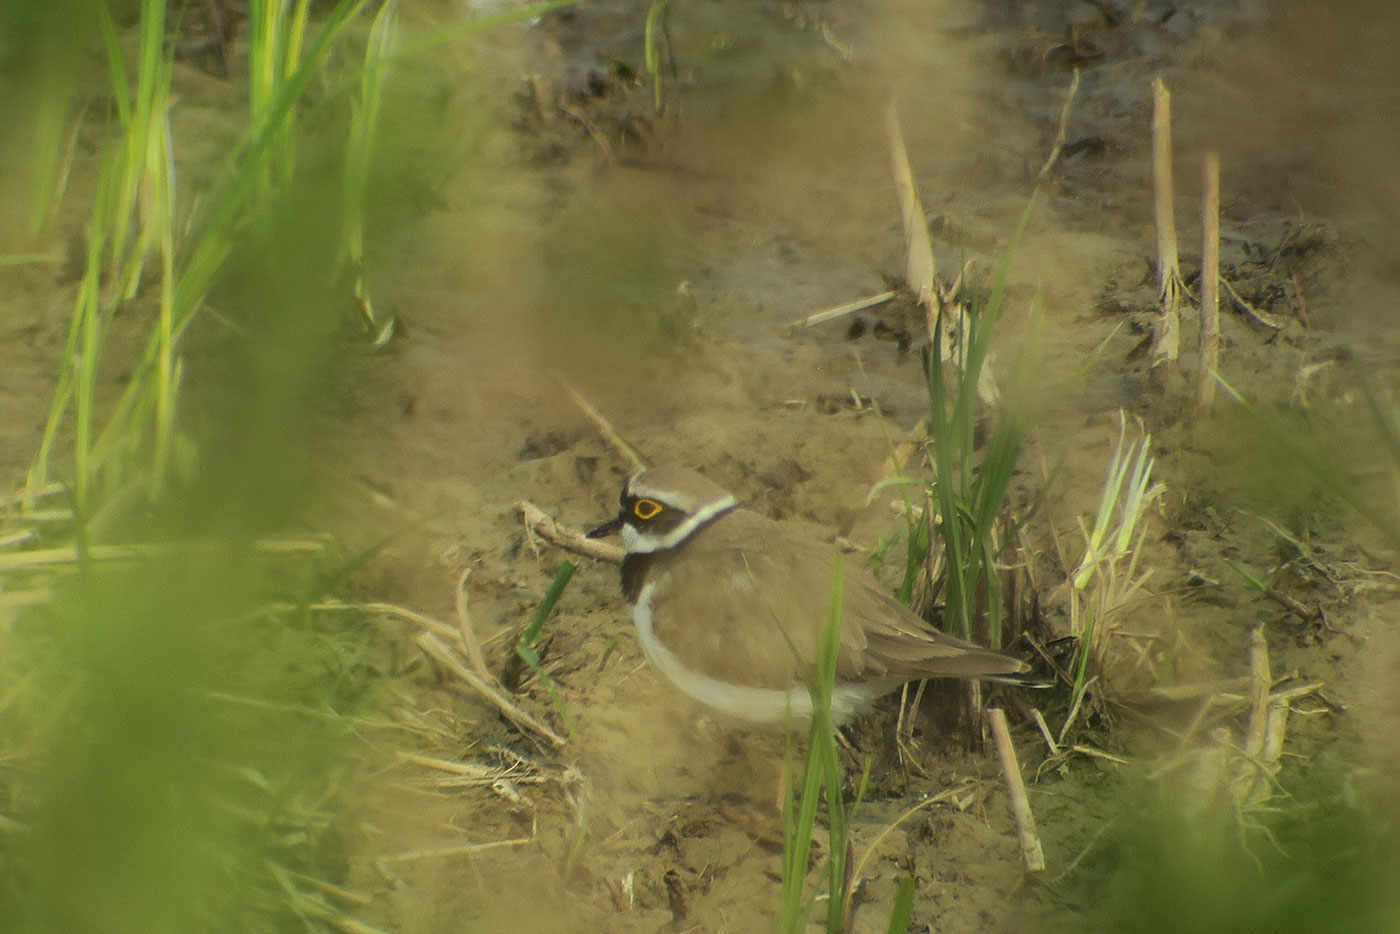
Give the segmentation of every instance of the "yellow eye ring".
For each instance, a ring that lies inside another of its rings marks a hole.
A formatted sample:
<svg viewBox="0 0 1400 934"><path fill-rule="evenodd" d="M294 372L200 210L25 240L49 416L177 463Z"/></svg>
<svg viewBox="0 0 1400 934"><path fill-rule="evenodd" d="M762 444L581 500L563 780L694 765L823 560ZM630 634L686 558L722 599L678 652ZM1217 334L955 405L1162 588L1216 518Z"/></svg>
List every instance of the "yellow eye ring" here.
<svg viewBox="0 0 1400 934"><path fill-rule="evenodd" d="M649 520L655 517L663 511L663 506L655 501L650 499L643 498L636 501L632 507L634 515L641 520Z"/></svg>

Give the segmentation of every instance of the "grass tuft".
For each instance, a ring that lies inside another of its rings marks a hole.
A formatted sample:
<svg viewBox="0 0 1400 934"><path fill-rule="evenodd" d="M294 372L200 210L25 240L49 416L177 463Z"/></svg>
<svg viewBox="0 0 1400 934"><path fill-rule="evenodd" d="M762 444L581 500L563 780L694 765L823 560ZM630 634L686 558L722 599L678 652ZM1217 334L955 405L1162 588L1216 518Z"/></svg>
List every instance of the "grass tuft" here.
<svg viewBox="0 0 1400 934"><path fill-rule="evenodd" d="M995 273L987 302L960 315L940 314L934 326L928 373L929 416L928 431L933 448L934 477L927 496L935 506L943 569L944 627L962 639L974 639L974 620L985 613L987 644L999 646L1003 634L997 560L1002 546L997 537L997 525L1005 513L1008 488L1019 459L1027 422L1026 413L1011 405L990 418L990 432L985 445L978 445L979 406L990 376L988 365L992 335L1003 307L1011 263L1036 201L1031 197ZM921 525L911 529L906 584L932 551L933 530L926 510ZM947 340L954 340L955 350L946 356L939 351Z"/></svg>

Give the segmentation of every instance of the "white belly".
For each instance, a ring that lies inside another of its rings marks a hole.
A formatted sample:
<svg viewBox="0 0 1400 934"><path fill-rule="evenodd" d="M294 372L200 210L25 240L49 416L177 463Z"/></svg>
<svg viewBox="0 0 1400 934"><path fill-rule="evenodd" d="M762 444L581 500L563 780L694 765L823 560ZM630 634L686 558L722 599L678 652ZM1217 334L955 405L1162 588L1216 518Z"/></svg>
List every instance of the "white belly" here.
<svg viewBox="0 0 1400 934"><path fill-rule="evenodd" d="M754 722L780 722L786 720L810 720L813 708L811 694L806 684L798 684L788 689L763 688L731 684L686 667L677 656L658 639L654 629L651 604L655 583L647 583L641 590L632 612L640 641L649 660L681 690L697 700L723 713ZM835 685L832 692L831 713L834 722L840 723L869 708L875 699L893 688L893 684L860 683Z"/></svg>

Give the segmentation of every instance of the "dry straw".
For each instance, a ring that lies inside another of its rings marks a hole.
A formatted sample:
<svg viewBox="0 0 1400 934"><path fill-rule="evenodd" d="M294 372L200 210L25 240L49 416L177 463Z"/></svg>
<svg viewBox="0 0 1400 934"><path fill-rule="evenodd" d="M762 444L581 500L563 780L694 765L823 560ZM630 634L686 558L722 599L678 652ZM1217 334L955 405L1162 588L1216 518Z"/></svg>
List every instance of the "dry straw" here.
<svg viewBox="0 0 1400 934"><path fill-rule="evenodd" d="M1160 310L1154 329L1151 354L1154 367L1175 362L1179 354L1179 305L1183 287L1180 274L1177 238L1174 215L1171 111L1171 94L1165 83L1159 78L1153 81L1152 148L1157 249L1157 264Z"/></svg>
<svg viewBox="0 0 1400 934"><path fill-rule="evenodd" d="M1201 410L1208 412L1213 406L1216 384L1213 372L1218 368L1220 335L1219 313L1220 253L1219 210L1220 163L1218 153L1212 151L1205 154L1203 172L1203 201L1202 208L1203 252L1201 277L1199 365L1197 402Z"/></svg>

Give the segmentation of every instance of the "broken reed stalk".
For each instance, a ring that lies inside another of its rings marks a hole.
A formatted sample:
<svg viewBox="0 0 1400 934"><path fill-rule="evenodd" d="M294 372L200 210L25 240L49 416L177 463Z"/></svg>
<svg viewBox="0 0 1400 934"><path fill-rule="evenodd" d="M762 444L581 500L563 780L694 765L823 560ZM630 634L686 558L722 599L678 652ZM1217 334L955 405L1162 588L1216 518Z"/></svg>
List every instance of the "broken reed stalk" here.
<svg viewBox="0 0 1400 934"><path fill-rule="evenodd" d="M1038 835L1005 714L1001 708L991 708L987 710L989 722L997 747L1019 834L1023 858L1029 872L1040 872L1046 868L1042 845Z"/></svg>
<svg viewBox="0 0 1400 934"><path fill-rule="evenodd" d="M1153 83L1152 146L1160 312L1155 325L1151 351L1153 368L1166 363L1175 363L1179 354L1179 307L1182 288L1174 213L1170 92L1162 80L1158 77Z"/></svg>
<svg viewBox="0 0 1400 934"><path fill-rule="evenodd" d="M924 212L918 195L900 125L896 103L891 101L886 112L886 134L901 213L906 245L906 285L916 296L918 303L928 312L930 321L936 311L934 286L936 274L936 265Z"/></svg>
<svg viewBox="0 0 1400 934"><path fill-rule="evenodd" d="M1285 738L1289 711L1289 698L1274 695L1268 648L1262 624L1251 631L1250 646L1251 714L1243 744L1243 753L1233 785L1236 803L1241 811L1257 807L1271 796Z"/></svg>
<svg viewBox="0 0 1400 934"><path fill-rule="evenodd" d="M1219 367L1220 326L1219 321L1220 289L1220 255L1219 204L1220 164L1218 152L1209 151L1204 156L1202 217L1203 244L1200 303L1200 332L1198 386L1197 402L1201 412L1209 412L1213 407L1216 383L1213 372Z"/></svg>
<svg viewBox="0 0 1400 934"><path fill-rule="evenodd" d="M613 564L620 565L624 555L624 549L612 543L587 538L583 532L560 523L536 505L528 501L523 500L515 503L515 507L521 514L528 535L537 535L566 550Z"/></svg>

